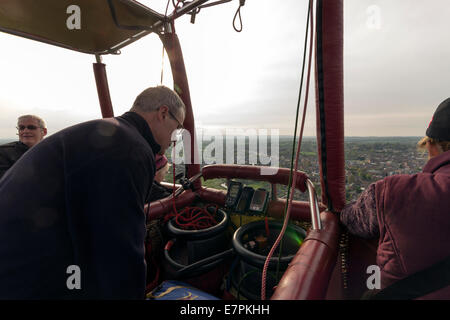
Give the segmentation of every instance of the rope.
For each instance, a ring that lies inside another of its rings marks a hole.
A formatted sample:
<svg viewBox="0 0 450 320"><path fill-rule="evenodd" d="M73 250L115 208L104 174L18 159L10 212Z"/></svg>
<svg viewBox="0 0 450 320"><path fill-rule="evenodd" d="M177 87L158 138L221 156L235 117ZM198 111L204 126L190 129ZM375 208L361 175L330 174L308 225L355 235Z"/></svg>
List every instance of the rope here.
<svg viewBox="0 0 450 320"><path fill-rule="evenodd" d="M178 0L178 1L175 5L175 0L172 0L172 4L174 7L174 12L177 8L178 10L178 5L181 3L184 5L185 0Z"/></svg>
<svg viewBox="0 0 450 320"><path fill-rule="evenodd" d="M283 236L288 224L294 192L290 192L290 188L293 180L297 182L297 176L298 160L300 155L301 145L303 133L307 107L309 88L312 55L313 39L313 13L311 9L313 0L309 0L308 14L305 38L305 43L303 61L302 77L297 107L296 122L294 136L296 137L298 119L303 80L304 68L306 55L307 37L310 19L311 20L310 41L309 63L308 68L307 82L306 89L303 113L301 128L297 148L295 167L292 180L292 168L293 157L291 160L291 170L288 189L288 197L287 210L285 209L285 214L284 223L279 235L271 249L267 257L263 268L261 292L261 300L265 300L266 296L266 281L268 265L274 252L278 246ZM293 147L295 144L295 138L294 139Z"/></svg>
<svg viewBox="0 0 450 320"><path fill-rule="evenodd" d="M173 17L170 22L172 27L172 34L173 34L177 33L175 31L175 22L174 24L175 18L175 14L179 4L182 3L184 4L184 0L178 0L175 6L174 1L175 0L172 0L173 5L174 4Z"/></svg>
<svg viewBox="0 0 450 320"><path fill-rule="evenodd" d="M240 11L241 9L245 4L245 0L240 0L240 3L238 8L234 16L233 21L233 27L236 32L241 32L243 28L242 20ZM236 19L237 15L239 18L239 22L240 26L239 30L236 26Z"/></svg>
<svg viewBox="0 0 450 320"><path fill-rule="evenodd" d="M172 200L173 212L165 216L165 221L168 221L169 219L174 217L177 225L181 228L185 230L200 230L208 228L217 225L217 221L215 217L219 208L219 206L215 204L209 204L204 207L186 207L180 212L178 212L176 207L175 192L176 189L175 184L175 151L173 154L174 159L173 164L173 189ZM213 207L213 215L206 209ZM174 140L173 145L174 151L176 143Z"/></svg>
<svg viewBox="0 0 450 320"><path fill-rule="evenodd" d="M214 216L218 209L218 206L214 204L210 204L203 208L201 207L186 207L180 212L172 213L166 216L167 219L174 217L177 225L181 228L185 230L200 230L215 226L217 222ZM212 214L206 209L213 206L215 210L214 214Z"/></svg>

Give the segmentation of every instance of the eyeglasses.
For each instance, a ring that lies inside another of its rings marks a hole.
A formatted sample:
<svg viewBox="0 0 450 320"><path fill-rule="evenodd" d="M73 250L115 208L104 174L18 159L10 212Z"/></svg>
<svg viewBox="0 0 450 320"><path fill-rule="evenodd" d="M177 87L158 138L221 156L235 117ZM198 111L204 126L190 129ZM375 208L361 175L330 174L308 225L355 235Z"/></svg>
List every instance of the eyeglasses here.
<svg viewBox="0 0 450 320"><path fill-rule="evenodd" d="M16 127L19 131L22 131L26 129L24 128L31 130L35 130L39 128L41 127L39 127L34 125L30 125L24 126L25 125L20 125Z"/></svg>
<svg viewBox="0 0 450 320"><path fill-rule="evenodd" d="M178 119L174 116L170 110L168 110L169 115L178 123L177 129L179 130L184 129L184 127Z"/></svg>

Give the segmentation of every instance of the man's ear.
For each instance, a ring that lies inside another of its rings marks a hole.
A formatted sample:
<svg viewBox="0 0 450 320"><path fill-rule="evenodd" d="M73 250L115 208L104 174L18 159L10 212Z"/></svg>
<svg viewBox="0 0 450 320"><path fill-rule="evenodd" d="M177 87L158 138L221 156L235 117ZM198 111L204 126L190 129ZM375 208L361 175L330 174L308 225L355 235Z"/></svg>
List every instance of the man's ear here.
<svg viewBox="0 0 450 320"><path fill-rule="evenodd" d="M43 129L43 136L46 136L47 134L47 128L43 128L42 131Z"/></svg>
<svg viewBox="0 0 450 320"><path fill-rule="evenodd" d="M166 117L169 116L168 110L169 110L168 106L162 105L164 106L161 106L158 110L158 117L161 121L162 120Z"/></svg>

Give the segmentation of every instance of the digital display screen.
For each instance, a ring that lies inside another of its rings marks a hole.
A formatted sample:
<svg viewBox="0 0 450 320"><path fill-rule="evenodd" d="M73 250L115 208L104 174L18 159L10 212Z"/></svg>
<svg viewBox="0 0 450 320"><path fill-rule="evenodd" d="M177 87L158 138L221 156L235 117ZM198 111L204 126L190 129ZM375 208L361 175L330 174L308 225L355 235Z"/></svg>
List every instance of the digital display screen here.
<svg viewBox="0 0 450 320"><path fill-rule="evenodd" d="M233 185L230 190L229 196L234 198L238 196L239 190L239 186L235 185Z"/></svg>
<svg viewBox="0 0 450 320"><path fill-rule="evenodd" d="M268 195L266 191L262 190L256 190L253 195L252 201L250 206L250 210L262 212L264 208Z"/></svg>
<svg viewBox="0 0 450 320"><path fill-rule="evenodd" d="M246 203L245 198L244 200L242 196L241 198L236 209L237 212L244 212L246 209Z"/></svg>
<svg viewBox="0 0 450 320"><path fill-rule="evenodd" d="M257 191L254 195L253 200L254 204L256 204L260 205L264 204L265 198L265 192L259 191Z"/></svg>
<svg viewBox="0 0 450 320"><path fill-rule="evenodd" d="M243 213L247 210L254 191L253 188L249 187L245 187L243 191L238 204L236 210L238 213Z"/></svg>
<svg viewBox="0 0 450 320"><path fill-rule="evenodd" d="M238 200L242 189L242 184L238 182L231 182L228 189L226 203L226 207L231 208L233 208L235 206L236 206Z"/></svg>

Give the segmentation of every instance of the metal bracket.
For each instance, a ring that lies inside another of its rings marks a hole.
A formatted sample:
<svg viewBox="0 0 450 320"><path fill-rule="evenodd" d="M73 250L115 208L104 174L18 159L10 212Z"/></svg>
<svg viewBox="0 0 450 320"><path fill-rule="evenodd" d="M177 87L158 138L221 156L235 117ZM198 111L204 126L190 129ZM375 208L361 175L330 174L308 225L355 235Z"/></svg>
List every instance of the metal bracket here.
<svg viewBox="0 0 450 320"><path fill-rule="evenodd" d="M311 218L312 228L314 230L321 230L322 226L320 216L320 211L316 193L314 185L310 179L306 179L306 184L308 189L309 197L309 202L311 214Z"/></svg>

